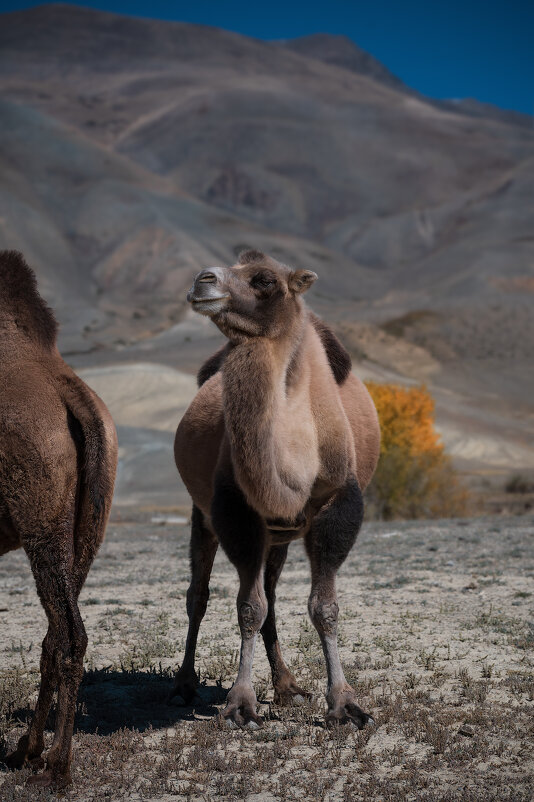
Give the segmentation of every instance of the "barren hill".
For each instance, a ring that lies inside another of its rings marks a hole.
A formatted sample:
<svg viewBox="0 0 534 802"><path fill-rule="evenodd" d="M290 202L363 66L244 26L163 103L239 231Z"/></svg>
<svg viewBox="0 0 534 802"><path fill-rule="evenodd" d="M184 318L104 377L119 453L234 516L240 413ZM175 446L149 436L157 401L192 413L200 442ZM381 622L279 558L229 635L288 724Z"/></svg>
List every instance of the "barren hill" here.
<svg viewBox="0 0 534 802"><path fill-rule="evenodd" d="M217 338L185 313L184 292L197 268L231 260L242 247L253 244L294 265L312 267L320 276L309 302L336 325L369 375L429 382L438 399L438 417L446 437L469 466L520 467L532 462L534 381L531 366L534 338L534 196L532 192L534 133L523 117L472 103L437 103L414 93L371 56L346 39L322 35L274 44L203 26L136 19L65 5L48 5L0 16L0 247L20 248L37 270L44 291L63 324L61 345L79 367L150 360L191 372ZM472 435L486 448L462 447Z"/></svg>

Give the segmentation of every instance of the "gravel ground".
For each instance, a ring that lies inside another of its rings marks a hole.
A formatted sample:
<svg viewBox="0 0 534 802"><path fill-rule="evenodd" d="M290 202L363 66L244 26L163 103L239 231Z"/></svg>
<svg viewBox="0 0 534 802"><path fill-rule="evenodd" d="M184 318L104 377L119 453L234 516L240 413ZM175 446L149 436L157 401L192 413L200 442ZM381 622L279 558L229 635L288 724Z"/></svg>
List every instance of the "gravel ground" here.
<svg viewBox="0 0 534 802"><path fill-rule="evenodd" d="M230 730L215 718L236 673L239 640L235 606L236 572L220 551L214 567L209 608L200 632L197 664L202 682L194 707L165 702L183 651L186 631L185 595L189 580L188 527L171 516L127 511L128 519L112 522L80 599L89 640L74 737L73 784L63 798L81 800L121 799L352 800L531 800L534 796L534 624L534 520L530 517L366 524L339 577L340 643L346 674L377 723L356 734L345 727L331 733L323 727L325 668L317 635L308 620L309 567L301 544L293 544L279 586L277 606L279 630L286 660L300 681L314 696L300 708L275 708L264 649L257 648L254 680L266 726L257 732ZM8 749L19 736L36 698L40 646L46 627L26 557L20 550L0 560L0 739ZM0 772L0 795L4 800L54 799L50 792L27 791L23 783L29 771Z"/></svg>

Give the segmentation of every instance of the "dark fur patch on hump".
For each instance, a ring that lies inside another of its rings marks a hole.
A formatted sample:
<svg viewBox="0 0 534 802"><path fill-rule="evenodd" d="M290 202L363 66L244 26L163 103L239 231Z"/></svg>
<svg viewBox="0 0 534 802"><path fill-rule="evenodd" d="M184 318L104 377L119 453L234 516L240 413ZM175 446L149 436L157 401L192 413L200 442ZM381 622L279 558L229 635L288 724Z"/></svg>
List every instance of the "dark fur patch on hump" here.
<svg viewBox="0 0 534 802"><path fill-rule="evenodd" d="M257 250L253 249L249 249L240 253L238 259L238 263L242 265L246 265L252 263L265 260L266 258L265 254Z"/></svg>
<svg viewBox="0 0 534 802"><path fill-rule="evenodd" d="M330 328L314 313L310 311L310 318L316 330L320 337L337 384L342 386L352 369L352 363L350 355Z"/></svg>
<svg viewBox="0 0 534 802"><path fill-rule="evenodd" d="M23 255L17 251L0 251L0 317L4 316L11 318L22 333L45 347L51 348L55 345L58 325L53 313L38 292L35 274L25 261Z"/></svg>

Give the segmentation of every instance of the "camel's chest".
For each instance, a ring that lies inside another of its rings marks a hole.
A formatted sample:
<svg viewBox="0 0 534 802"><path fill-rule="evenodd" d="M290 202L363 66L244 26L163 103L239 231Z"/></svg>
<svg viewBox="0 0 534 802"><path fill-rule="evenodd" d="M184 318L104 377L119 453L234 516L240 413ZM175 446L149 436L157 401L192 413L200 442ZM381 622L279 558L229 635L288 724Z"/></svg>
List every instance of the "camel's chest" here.
<svg viewBox="0 0 534 802"><path fill-rule="evenodd" d="M300 393L294 393L283 399L274 418L273 433L273 445L275 456L281 470L289 476L293 474L298 474L299 478L312 483L319 469L319 436L312 412L308 394Z"/></svg>

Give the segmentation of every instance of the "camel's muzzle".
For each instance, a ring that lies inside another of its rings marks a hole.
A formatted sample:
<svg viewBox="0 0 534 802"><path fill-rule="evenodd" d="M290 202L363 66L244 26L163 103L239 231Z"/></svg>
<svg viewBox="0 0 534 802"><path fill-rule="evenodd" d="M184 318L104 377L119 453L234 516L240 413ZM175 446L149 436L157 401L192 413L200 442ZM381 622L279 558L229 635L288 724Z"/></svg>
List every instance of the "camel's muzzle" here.
<svg viewBox="0 0 534 802"><path fill-rule="evenodd" d="M187 295L187 299L191 304L193 309L201 314L211 316L222 310L226 305L230 296L221 289L220 284L219 268L210 268L202 271L196 276L193 285Z"/></svg>

